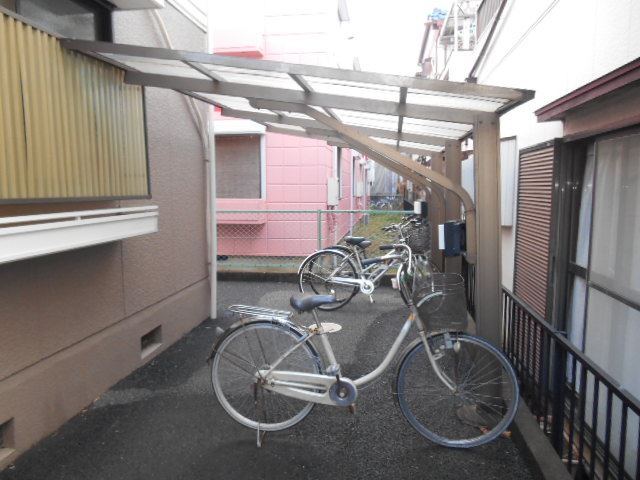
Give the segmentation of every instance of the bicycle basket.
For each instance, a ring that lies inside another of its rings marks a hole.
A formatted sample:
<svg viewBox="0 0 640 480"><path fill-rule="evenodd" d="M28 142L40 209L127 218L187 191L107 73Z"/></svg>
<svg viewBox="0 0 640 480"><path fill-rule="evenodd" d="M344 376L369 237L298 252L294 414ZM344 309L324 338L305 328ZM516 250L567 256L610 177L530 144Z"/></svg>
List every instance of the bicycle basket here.
<svg viewBox="0 0 640 480"><path fill-rule="evenodd" d="M419 317L429 332L442 330L451 331L466 331L468 324L468 319L466 305L466 297L463 277L457 274L449 273L433 273L420 266L416 266L413 278L413 301L417 308Z"/></svg>
<svg viewBox="0 0 640 480"><path fill-rule="evenodd" d="M403 233L407 244L412 250L413 254L423 254L431 250L431 235L429 223L427 222L419 225L409 225L403 228Z"/></svg>

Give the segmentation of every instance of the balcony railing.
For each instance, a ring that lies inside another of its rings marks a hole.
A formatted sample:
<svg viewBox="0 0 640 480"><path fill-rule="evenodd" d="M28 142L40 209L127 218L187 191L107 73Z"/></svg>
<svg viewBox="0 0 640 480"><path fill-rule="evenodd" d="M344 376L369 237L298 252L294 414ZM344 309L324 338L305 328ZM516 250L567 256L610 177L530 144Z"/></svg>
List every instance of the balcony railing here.
<svg viewBox="0 0 640 480"><path fill-rule="evenodd" d="M484 0L478 9L477 14L477 20L476 33L478 40L486 28L497 11L502 0Z"/></svg>
<svg viewBox="0 0 640 480"><path fill-rule="evenodd" d="M566 339L564 333L556 330L510 291L503 289L503 348L512 362L520 380L522 396L536 417L542 429L569 470L577 478L591 478L640 479L640 458L638 451L640 444L640 401L622 387L609 375Z"/></svg>

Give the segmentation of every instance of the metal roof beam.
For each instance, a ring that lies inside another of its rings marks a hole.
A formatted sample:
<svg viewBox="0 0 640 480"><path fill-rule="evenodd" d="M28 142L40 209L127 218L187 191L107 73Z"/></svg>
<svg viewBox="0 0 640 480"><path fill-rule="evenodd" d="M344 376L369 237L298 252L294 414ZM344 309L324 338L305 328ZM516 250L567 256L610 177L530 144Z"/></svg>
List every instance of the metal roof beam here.
<svg viewBox="0 0 640 480"><path fill-rule="evenodd" d="M399 105L404 105L406 104L407 92L407 88L405 87L401 87L400 92ZM401 114L398 118L398 125L397 127L398 139L399 137L402 132L404 118ZM399 138L397 144L398 147L399 145L399 140L400 142Z"/></svg>
<svg viewBox="0 0 640 480"><path fill-rule="evenodd" d="M359 130L367 135L425 144L439 146L445 146L447 141L456 140L455 138L407 133L399 134L395 131L355 125L348 125ZM268 110L277 110L289 112L304 113L307 107L299 104L266 100L250 100L251 107ZM322 128L322 124L318 123L318 127ZM343 123L339 118L335 120Z"/></svg>
<svg viewBox="0 0 640 480"><path fill-rule="evenodd" d="M395 151L393 147L385 145L361 134L356 130L341 123L317 110L307 107L306 114L324 124L335 131L357 150L384 165L392 169L409 171L411 176L403 175L411 180L425 187L430 180L450 191L461 199L465 210L467 226L467 259L470 263L475 264L477 247L476 242L476 226L475 205L467 191L459 184L453 182L443 174L435 172L427 167L417 163Z"/></svg>
<svg viewBox="0 0 640 480"><path fill-rule="evenodd" d="M402 115L414 118L466 124L473 124L477 115L485 112L452 108L409 104L399 105L393 101L379 100L314 92L308 92L229 82L218 82L209 80L127 71L125 75L125 82L131 84L215 94L259 100L272 100L290 103L296 103L302 106L310 105L326 108L336 108L397 116Z"/></svg>
<svg viewBox="0 0 640 480"><path fill-rule="evenodd" d="M333 79L346 81L388 85L457 95L510 100L519 103L533 98L534 91L458 82L359 71L273 61L252 59L170 49L72 39L62 39L61 43L66 48L87 53L108 53L180 61L275 72Z"/></svg>

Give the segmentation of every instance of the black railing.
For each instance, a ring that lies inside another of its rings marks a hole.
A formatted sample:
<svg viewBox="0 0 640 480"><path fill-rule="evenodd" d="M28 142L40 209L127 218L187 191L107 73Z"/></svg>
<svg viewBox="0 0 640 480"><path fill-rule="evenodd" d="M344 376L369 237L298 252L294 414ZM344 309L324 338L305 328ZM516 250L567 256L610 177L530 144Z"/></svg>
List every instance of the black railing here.
<svg viewBox="0 0 640 480"><path fill-rule="evenodd" d="M513 364L520 380L522 397L535 415L542 429L548 436L554 448L576 479L591 478L640 479L640 401L623 388L609 375L569 341L562 332L557 331L510 291L503 289L503 348Z"/></svg>

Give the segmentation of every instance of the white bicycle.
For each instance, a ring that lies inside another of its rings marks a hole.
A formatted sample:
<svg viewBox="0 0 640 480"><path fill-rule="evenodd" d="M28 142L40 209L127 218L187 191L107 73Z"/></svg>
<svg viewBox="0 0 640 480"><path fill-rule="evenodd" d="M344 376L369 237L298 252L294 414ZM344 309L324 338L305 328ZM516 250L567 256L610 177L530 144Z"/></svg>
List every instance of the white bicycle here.
<svg viewBox="0 0 640 480"><path fill-rule="evenodd" d="M417 328L418 336L401 354L392 391L402 413L412 427L429 440L446 447L469 448L489 442L505 431L515 416L519 395L515 373L505 356L485 340L457 331L429 332L429 316L435 317L449 306L447 287L439 283L435 274L428 273L417 298L407 291L410 313L380 365L368 374L353 380L343 375L328 338L334 325L319 322L316 308L336 301L334 295L299 295L291 297L291 307L300 312L311 312L316 324L311 327L303 327L295 323L291 312L237 305L229 308L240 318L217 339L210 356L213 387L218 400L229 415L241 424L257 431L257 442L259 447L265 432L282 430L293 426L306 417L317 403L342 407L353 407L358 397L358 389L375 380L389 367L412 327ZM401 289L409 283L419 277L412 267L409 253L406 277L401 279ZM321 356L312 339L317 339L325 354ZM409 248L405 245L395 245L399 250Z"/></svg>

